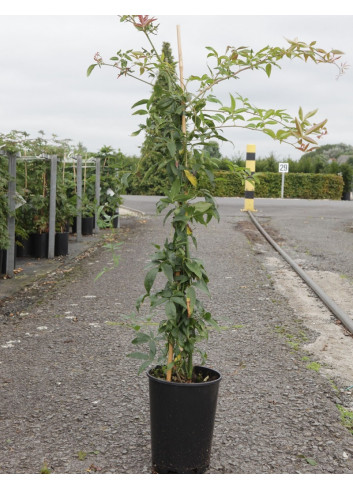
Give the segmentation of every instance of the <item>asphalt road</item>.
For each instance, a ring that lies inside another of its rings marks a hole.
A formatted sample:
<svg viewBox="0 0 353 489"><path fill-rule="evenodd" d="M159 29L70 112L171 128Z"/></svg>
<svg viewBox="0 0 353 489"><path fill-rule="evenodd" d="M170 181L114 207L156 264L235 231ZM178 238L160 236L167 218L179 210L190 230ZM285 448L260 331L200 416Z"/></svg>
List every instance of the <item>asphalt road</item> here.
<svg viewBox="0 0 353 489"><path fill-rule="evenodd" d="M353 279L353 201L308 200L296 199L255 199L254 204L256 211L254 215L259 222L271 236L293 259L306 262L311 267L343 274ZM216 198L221 218L235 217L235 222L248 219L247 213L243 212L244 198L226 198ZM138 196L126 195L124 199L124 206L141 211L148 215L153 215L157 212L155 205L159 198L154 196Z"/></svg>
<svg viewBox="0 0 353 489"><path fill-rule="evenodd" d="M127 315L134 311L136 299L143 293L143 280L152 249L150 243L163 243L169 227L162 228L160 218L153 217L155 197L127 197L124 205L152 215L148 218L124 216L119 231L119 268L114 267L111 250L99 246L76 263L72 263L4 302L1 312L0 345L0 474L37 474L42 471L58 474L150 474L150 446L148 386L145 375L137 376L138 362L125 356L132 348L133 330L127 326ZM247 213L241 212L243 199L219 199L221 222L197 227L198 255L204 262L210 278L211 298L205 297L205 304L222 327L219 332L212 331L206 347L207 364L222 372L222 384L217 411L210 470L212 474L298 473L302 474L353 473L353 441L351 433L342 424L338 406L351 407L351 389L353 374L341 378L332 368L327 374L325 353L330 351L332 340L327 336L319 350L307 351L327 324L335 337L341 330L324 309L319 318L305 315L315 311L315 306L301 284L297 284L266 241L257 235ZM312 235L314 252L321 245L324 258L317 258L318 266L326 266L329 247L336 240L341 248L346 242L347 256L351 251L351 233L343 230L350 218L341 216L339 208L351 208L349 203L292 201L292 211L280 212L281 201L267 201L278 206L277 215L259 199L257 217L282 245L299 254ZM347 362L351 363L351 336L339 339L338 355L332 356L334 364L341 360L343 339L350 341L346 351ZM340 253L329 257L337 267ZM308 305L304 313L299 302L302 297ZM146 310L142 310L141 327L148 328L144 321ZM313 255L303 253L312 268ZM309 327L316 324L321 332L313 332ZM327 233L327 240L320 239L320 233ZM100 280L96 279L101 270L106 270ZM268 272L266 260L271 264L272 270Z"/></svg>

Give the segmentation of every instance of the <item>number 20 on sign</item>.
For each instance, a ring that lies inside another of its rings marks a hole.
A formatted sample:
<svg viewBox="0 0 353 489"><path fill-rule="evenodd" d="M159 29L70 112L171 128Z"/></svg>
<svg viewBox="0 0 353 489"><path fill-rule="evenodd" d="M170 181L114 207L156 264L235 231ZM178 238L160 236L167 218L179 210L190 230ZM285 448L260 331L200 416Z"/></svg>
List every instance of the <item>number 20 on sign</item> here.
<svg viewBox="0 0 353 489"><path fill-rule="evenodd" d="M279 172L282 173L281 191L281 197L283 200L284 190L284 180L285 172L286 174L289 170L289 164L287 163L279 163Z"/></svg>

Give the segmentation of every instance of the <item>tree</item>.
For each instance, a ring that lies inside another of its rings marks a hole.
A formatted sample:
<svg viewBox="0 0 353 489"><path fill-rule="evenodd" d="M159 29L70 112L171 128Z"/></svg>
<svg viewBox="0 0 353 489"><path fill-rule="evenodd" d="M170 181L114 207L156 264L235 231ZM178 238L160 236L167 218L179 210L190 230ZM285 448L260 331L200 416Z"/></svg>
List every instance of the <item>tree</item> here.
<svg viewBox="0 0 353 489"><path fill-rule="evenodd" d="M163 128L168 122L164 118L162 99L163 93L168 90L171 78L175 84L178 79L175 70L175 64L170 44L167 42L163 42L162 47L161 57L167 69L159 69L150 99L151 103L150 111L156 116L147 118L145 133L145 139L141 149L141 158L135 174L132 178L132 185L138 185L144 193L151 193L163 195L167 184L167 171L163 163L165 160L165 148L162 146L156 147L155 140L160 134ZM169 112L168 117L172 121L181 127L181 116ZM152 170L156 164L160 167L158 173Z"/></svg>

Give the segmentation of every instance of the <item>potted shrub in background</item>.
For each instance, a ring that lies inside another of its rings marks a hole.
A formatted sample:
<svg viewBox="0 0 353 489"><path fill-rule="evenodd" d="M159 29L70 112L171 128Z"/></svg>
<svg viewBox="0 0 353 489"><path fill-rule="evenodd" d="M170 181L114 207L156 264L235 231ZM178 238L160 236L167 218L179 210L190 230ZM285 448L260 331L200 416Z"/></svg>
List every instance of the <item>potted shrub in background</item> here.
<svg viewBox="0 0 353 489"><path fill-rule="evenodd" d="M36 258L48 258L48 238L49 216L49 200L47 184L47 178L45 168L42 174L41 173L42 180L39 181L38 187L31 189L31 193L28 200L31 216L32 214L33 232L31 235L32 249L33 256Z"/></svg>
<svg viewBox="0 0 353 489"><path fill-rule="evenodd" d="M7 219L9 210L7 188L8 190L8 172L4 169L6 168L5 164L6 160L0 156L0 275L6 273L6 266L5 261L6 251L9 245L8 232L7 223Z"/></svg>
<svg viewBox="0 0 353 489"><path fill-rule="evenodd" d="M88 196L85 193L82 198L81 204L82 220L82 235L90 235L93 233L94 223L95 204L89 200Z"/></svg>
<svg viewBox="0 0 353 489"><path fill-rule="evenodd" d="M63 256L68 254L69 232L69 227L71 220L77 215L76 202L76 195L68 196L69 188L66 188L66 182L62 181L57 185L56 194L56 222L55 245L55 256Z"/></svg>
<svg viewBox="0 0 353 489"><path fill-rule="evenodd" d="M175 80L174 65L157 53L151 37L157 33L156 19L145 16L121 16L121 21L130 23L144 35L149 47L138 50L119 51L106 63L98 53L94 56L95 63L88 68L88 76L96 66L111 66L117 70L119 76L128 76L148 84L152 89L158 76L164 76L165 82L149 97L134 103L135 114L147 117L135 134L145 131L152 137L153 143L151 150L160 156L149 170L150 174L165 169L170 187L157 204L157 212L167 211L164 222L170 219L173 237L166 239L163 245L157 245L144 281L145 293L137 301L137 310L148 299L152 309L164 307L165 318L160 322L157 332L146 333L137 325L133 345L147 345L147 352L137 351L129 356L142 360L141 371L155 364L148 372L150 391L152 446L152 465L155 472L174 473L203 473L209 466L213 426L220 375L216 370L202 366L207 358L206 353L199 349L199 342L207 339L209 330L217 328L217 324L198 297L198 291L208 294L208 277L202 261L193 254L197 244L194 229L196 224L206 225L213 219L219 219L216 203L209 191L199 187L198 183L203 177L213 181L217 163L204 148L218 140L227 141L222 134L222 126L241 127L266 133L274 140L290 144L303 151L310 151L325 132L326 120L312 123L316 110L305 115L301 108L296 118L282 110L258 108L240 95L230 95L229 104L222 103L214 93L218 84L226 80L236 80L242 72L249 70L262 70L267 77L282 58L309 60L319 63L336 63L341 53L334 50L328 52L317 47L315 43L306 44L298 41L290 41L287 48L272 47L268 46L257 52L245 47L228 47L221 56L214 48L208 47L209 71L203 76L190 76L184 84L181 52L179 56L180 83ZM158 290L154 285L158 273L165 277L165 286ZM233 167L244 179L252 177L245 168ZM192 92L186 88L190 85L195 87Z"/></svg>

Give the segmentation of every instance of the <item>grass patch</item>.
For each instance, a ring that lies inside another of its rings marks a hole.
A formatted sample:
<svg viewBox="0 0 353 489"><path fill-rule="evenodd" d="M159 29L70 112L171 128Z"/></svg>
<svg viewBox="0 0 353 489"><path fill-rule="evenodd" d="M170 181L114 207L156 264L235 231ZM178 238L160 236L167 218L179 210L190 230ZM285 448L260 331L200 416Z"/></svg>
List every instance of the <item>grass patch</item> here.
<svg viewBox="0 0 353 489"><path fill-rule="evenodd" d="M41 468L40 473L43 474L50 474L51 472L51 471L48 466L47 462L44 462Z"/></svg>
<svg viewBox="0 0 353 489"><path fill-rule="evenodd" d="M350 432L353 436L353 412L344 408L343 406L339 405L337 405L337 407L340 412L341 418L341 422Z"/></svg>
<svg viewBox="0 0 353 489"><path fill-rule="evenodd" d="M308 364L307 363L306 367L311 370L313 370L317 372L319 372L319 371L321 367L321 365L317 362L312 362Z"/></svg>

